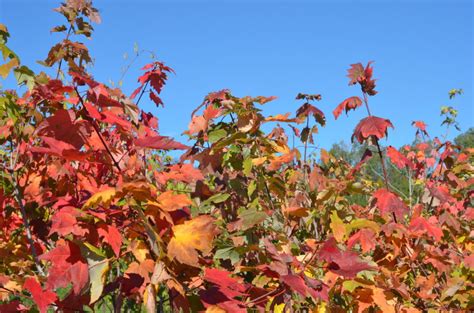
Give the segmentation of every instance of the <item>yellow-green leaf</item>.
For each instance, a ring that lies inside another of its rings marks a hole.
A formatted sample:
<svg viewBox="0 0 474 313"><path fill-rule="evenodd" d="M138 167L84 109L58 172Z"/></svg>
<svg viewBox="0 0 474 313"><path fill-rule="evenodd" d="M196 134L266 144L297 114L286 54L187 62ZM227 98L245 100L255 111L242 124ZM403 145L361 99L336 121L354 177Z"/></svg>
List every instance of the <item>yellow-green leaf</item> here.
<svg viewBox="0 0 474 313"><path fill-rule="evenodd" d="M108 206L112 200L113 200L117 193L115 188L108 188L94 194L92 197L90 197L84 205L84 207L91 207L99 205Z"/></svg>
<svg viewBox="0 0 474 313"><path fill-rule="evenodd" d="M342 242L346 236L347 231L346 226L342 220L339 217L336 211L333 211L331 216L331 220L330 227L333 233L334 237L338 242Z"/></svg>

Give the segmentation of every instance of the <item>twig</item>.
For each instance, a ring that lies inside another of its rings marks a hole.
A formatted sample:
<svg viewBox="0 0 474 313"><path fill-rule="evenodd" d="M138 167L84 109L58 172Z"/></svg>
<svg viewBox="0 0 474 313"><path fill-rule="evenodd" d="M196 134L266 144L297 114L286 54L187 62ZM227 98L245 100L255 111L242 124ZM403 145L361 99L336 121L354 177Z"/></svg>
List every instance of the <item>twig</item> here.
<svg viewBox="0 0 474 313"><path fill-rule="evenodd" d="M120 172L122 171L121 170L120 166L113 156L110 150L101 133L99 128L94 120L93 121L87 109L84 104L83 98L82 97L79 93L79 92L76 85L74 88L78 96L80 102L87 114L89 118L91 118L91 124L99 137L108 154L112 160L114 165L118 170Z"/></svg>

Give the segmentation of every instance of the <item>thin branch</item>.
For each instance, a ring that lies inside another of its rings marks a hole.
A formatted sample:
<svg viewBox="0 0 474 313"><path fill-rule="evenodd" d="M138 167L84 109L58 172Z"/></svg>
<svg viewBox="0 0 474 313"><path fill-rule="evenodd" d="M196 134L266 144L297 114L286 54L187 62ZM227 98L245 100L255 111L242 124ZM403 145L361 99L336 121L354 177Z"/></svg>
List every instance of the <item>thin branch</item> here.
<svg viewBox="0 0 474 313"><path fill-rule="evenodd" d="M114 166L118 169L119 173L121 170L120 166L113 156L109 148L102 135L98 126L95 121L91 119L91 123L98 136L106 150L108 154L113 162ZM79 93L79 92L76 85L74 88L78 96L80 102L82 106L90 118L90 115L87 109L84 104L83 98L82 97Z"/></svg>
<svg viewBox="0 0 474 313"><path fill-rule="evenodd" d="M61 57L61 59L58 66L56 77L56 79L58 79L61 71L61 68L63 60ZM69 39L71 32L73 28L72 23L69 27L66 37L63 41L65 41Z"/></svg>

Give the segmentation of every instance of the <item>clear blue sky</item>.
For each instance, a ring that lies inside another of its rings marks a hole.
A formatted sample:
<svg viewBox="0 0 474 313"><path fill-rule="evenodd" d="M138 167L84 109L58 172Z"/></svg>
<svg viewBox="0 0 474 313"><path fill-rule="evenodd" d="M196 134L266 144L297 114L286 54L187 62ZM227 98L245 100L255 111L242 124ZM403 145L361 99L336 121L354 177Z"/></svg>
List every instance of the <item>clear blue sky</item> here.
<svg viewBox="0 0 474 313"><path fill-rule="evenodd" d="M104 81L119 79L122 67L129 62L123 59L125 51L132 55L135 41L141 49L154 50L159 58L174 68L177 74L171 77L162 95L165 103L165 108L156 109L148 99L142 103L142 107L157 114L162 134L178 137L187 128L191 111L199 104L208 92L228 87L236 96L253 95L277 96L278 100L265 105L265 114L294 112L300 104L293 99L298 92L322 94L324 100L317 104L328 116L327 128L321 129L316 144L326 148L341 140L348 141L356 124L366 113L361 109L335 121L331 112L344 98L359 94L358 87L349 87L345 72L351 63L374 60L378 94L370 99L373 114L391 119L395 127L384 144L400 145L411 142L415 132L411 125L412 120L425 120L432 135L444 134L439 113L440 105L454 105L460 112L459 121L463 131L474 125L473 90L473 10L472 1L352 1L358 4L344 1L149 1L95 1L104 21L96 27L93 39L87 42L95 61L92 71L97 79ZM59 1L44 1L0 0L0 22L6 24L11 34L10 45L19 55L23 63L38 71L42 68L35 61L46 56L50 46L65 35L50 34L49 30L63 21L61 16L51 10L58 5ZM149 60L145 56L128 73L124 81L124 90L130 94L137 85L138 68ZM463 88L464 95L452 101L448 100L448 91L452 88Z"/></svg>

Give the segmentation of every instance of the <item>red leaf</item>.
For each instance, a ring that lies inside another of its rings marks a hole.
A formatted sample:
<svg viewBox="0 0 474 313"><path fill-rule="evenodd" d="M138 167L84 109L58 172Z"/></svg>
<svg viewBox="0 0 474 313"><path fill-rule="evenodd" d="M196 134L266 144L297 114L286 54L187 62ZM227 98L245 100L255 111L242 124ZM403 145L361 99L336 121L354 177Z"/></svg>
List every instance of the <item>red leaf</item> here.
<svg viewBox="0 0 474 313"><path fill-rule="evenodd" d="M323 244L323 246L319 252L320 258L324 260L328 263L328 269L333 272L339 275L343 276L347 278L352 278L356 276L358 272L365 270L373 269L373 267L364 262L360 259L356 253L345 251L341 251L337 246L336 240L332 237Z"/></svg>
<svg viewBox="0 0 474 313"><path fill-rule="evenodd" d="M146 65L141 70L148 70L143 75L138 78L140 85L132 94L129 98L134 99L139 92L144 88L145 84L149 83L153 90L150 90L149 95L151 100L154 101L157 106L163 105L162 100L158 97L167 79L167 73L175 73L170 67L164 65L164 63L156 61Z"/></svg>
<svg viewBox="0 0 474 313"><path fill-rule="evenodd" d="M403 215L408 212L408 208L404 202L395 194L385 189L378 189L373 195L376 200L376 205L380 210L382 216L387 216L388 213L394 213L398 220L403 219Z"/></svg>
<svg viewBox="0 0 474 313"><path fill-rule="evenodd" d="M88 156L89 154L78 151L75 147L70 144L66 142L62 141L49 137L43 136L39 137L49 146L48 148L44 147L32 147L29 149L33 152L49 154L55 155L63 158L67 160L71 160L84 161Z"/></svg>
<svg viewBox="0 0 474 313"><path fill-rule="evenodd" d="M159 107L160 105L163 106L164 106L164 105L160 97L159 97L152 91L150 91L149 94L150 99Z"/></svg>
<svg viewBox="0 0 474 313"><path fill-rule="evenodd" d="M37 305L41 313L47 312L48 306L54 303L57 299L57 294L51 291L43 291L43 290L39 282L33 277L28 277L23 286L23 287L31 293L33 299Z"/></svg>
<svg viewBox="0 0 474 313"><path fill-rule="evenodd" d="M209 103L212 103L216 101L222 101L226 99L226 96L231 92L227 89L224 89L216 92L212 92L207 95L207 97L206 97Z"/></svg>
<svg viewBox="0 0 474 313"><path fill-rule="evenodd" d="M135 145L139 147L164 150L184 150L188 148L188 146L182 144L176 141L169 137L163 136L149 136L145 137L139 138L135 140Z"/></svg>
<svg viewBox="0 0 474 313"><path fill-rule="evenodd" d="M71 110L60 109L41 123L36 130L37 135L51 137L63 141L72 145L77 149L80 149L83 145L86 139L90 134L92 127L88 121L80 120L76 122L76 114Z"/></svg>
<svg viewBox="0 0 474 313"><path fill-rule="evenodd" d="M325 124L325 116L323 112L309 103L305 103L297 110L296 114L297 118L305 118L309 115L311 114L320 125L324 126Z"/></svg>
<svg viewBox="0 0 474 313"><path fill-rule="evenodd" d="M55 213L52 218L52 226L49 233L50 235L56 233L61 236L66 236L70 234L79 235L77 236L82 236L86 234L87 230L79 226L76 217L79 213L75 209L70 207L66 207Z"/></svg>
<svg viewBox="0 0 474 313"><path fill-rule="evenodd" d="M241 296L245 293L247 288L238 280L234 278L230 277L230 272L222 270L211 268L206 268L204 274L204 280L212 283L219 287L219 291L223 293L227 297L231 299L236 297Z"/></svg>
<svg viewBox="0 0 474 313"><path fill-rule="evenodd" d="M401 169L407 167L413 169L415 168L414 164L405 156L397 150L391 146L390 146L388 147L387 148L387 155L390 159L392 163Z"/></svg>
<svg viewBox="0 0 474 313"><path fill-rule="evenodd" d="M358 242L361 246L363 252L366 253L373 250L374 249L376 245L375 238L375 234L372 230L368 229L364 229L360 230L350 237L347 243L348 244L348 248L351 248Z"/></svg>
<svg viewBox="0 0 474 313"><path fill-rule="evenodd" d="M417 235L424 235L422 234L427 233L430 235L437 241L441 241L443 234L442 229L437 225L438 221L435 216L431 216L428 220L422 217L417 217L413 219L410 223L409 230Z"/></svg>
<svg viewBox="0 0 474 313"><path fill-rule="evenodd" d="M417 128L417 133L421 132L428 136L428 134L426 130L426 126L428 126L422 121L414 121L413 120L412 125Z"/></svg>
<svg viewBox="0 0 474 313"><path fill-rule="evenodd" d="M359 97L355 96L354 96L346 99L342 102L334 109L333 114L336 120L339 117L343 110L344 110L346 114L346 116L349 110L354 110L360 106L362 105L362 101Z"/></svg>
<svg viewBox="0 0 474 313"><path fill-rule="evenodd" d="M361 120L356 127L352 136L352 140L353 142L355 137L361 144L365 140L371 136L375 136L378 140L384 137L387 136L387 131L388 127L394 128L390 120L377 117L373 116L369 116Z"/></svg>
<svg viewBox="0 0 474 313"><path fill-rule="evenodd" d="M186 132L190 135L196 134L207 129L208 125L208 121L206 120L204 116L193 116L191 121L188 126L189 130Z"/></svg>
<svg viewBox="0 0 474 313"><path fill-rule="evenodd" d="M133 99L135 98L137 94L141 91L143 87L141 86L137 88L136 88L132 94L131 94L130 98Z"/></svg>
<svg viewBox="0 0 474 313"><path fill-rule="evenodd" d="M351 67L348 71L348 75L347 75L350 79L349 85L353 85L359 83L363 92L373 96L378 92L374 90L375 86L375 80L372 79L373 72L373 68L369 65L374 62L370 61L364 69L363 65L361 63L353 64L352 63Z"/></svg>
<svg viewBox="0 0 474 313"><path fill-rule="evenodd" d="M96 104L97 106L106 107L118 107L120 108L124 106L118 101L112 98L107 87L106 86L102 84L98 84L98 85L88 90L88 99L92 102Z"/></svg>
<svg viewBox="0 0 474 313"><path fill-rule="evenodd" d="M120 253L120 249L122 244L122 238L120 233L117 228L111 225L107 225L103 224L99 226L98 231L99 236L105 240L111 247L117 257L119 257Z"/></svg>
<svg viewBox="0 0 474 313"><path fill-rule="evenodd" d="M0 304L0 312L5 313L15 313L29 311L29 309L22 304L17 300L15 300L8 303Z"/></svg>
<svg viewBox="0 0 474 313"><path fill-rule="evenodd" d="M303 278L299 276L290 274L291 275L284 275L280 277L281 281L285 283L291 289L299 293L303 298L307 296L307 287Z"/></svg>
<svg viewBox="0 0 474 313"><path fill-rule="evenodd" d="M87 265L83 259L80 250L78 246L70 241L58 240L57 245L54 249L40 256L39 259L42 260L50 261L52 266L49 270L49 273L47 283L48 288L53 289L60 287L65 287L72 282L75 294L79 294L82 289L88 282L88 269Z"/></svg>

